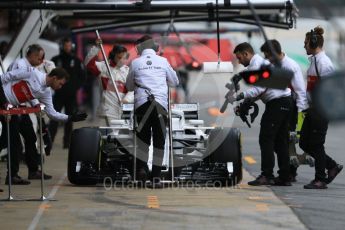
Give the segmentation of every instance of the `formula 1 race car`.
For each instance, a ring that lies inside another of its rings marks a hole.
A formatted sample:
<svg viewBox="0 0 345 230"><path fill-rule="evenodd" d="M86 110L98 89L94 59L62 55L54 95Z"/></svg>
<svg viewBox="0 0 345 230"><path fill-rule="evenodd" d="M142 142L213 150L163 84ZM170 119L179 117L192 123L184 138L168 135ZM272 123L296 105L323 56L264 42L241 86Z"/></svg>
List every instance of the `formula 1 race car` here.
<svg viewBox="0 0 345 230"><path fill-rule="evenodd" d="M235 128L225 128L203 127L204 121L199 119L199 105L195 103L193 104L172 104L171 115L172 148L169 148L169 131L167 134L165 153L163 163L162 179L165 180L184 182L190 181L204 183L218 181L223 185L234 185L238 183L242 180L242 168L241 135L239 129ZM133 126L133 104L123 104L122 120L113 120L110 127L86 127L74 130L72 134L68 160L68 179L72 184L81 185L93 185L101 182L106 178L110 178L114 181L133 181L135 145ZM148 167L150 168L151 161L149 157ZM150 149L150 155L152 155L152 149Z"/></svg>

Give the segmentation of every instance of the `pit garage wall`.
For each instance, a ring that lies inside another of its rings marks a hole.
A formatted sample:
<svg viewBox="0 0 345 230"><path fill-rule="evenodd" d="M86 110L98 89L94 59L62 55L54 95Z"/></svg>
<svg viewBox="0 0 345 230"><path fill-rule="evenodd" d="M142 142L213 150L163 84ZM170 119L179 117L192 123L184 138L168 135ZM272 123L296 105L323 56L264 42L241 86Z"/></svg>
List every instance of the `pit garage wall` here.
<svg viewBox="0 0 345 230"><path fill-rule="evenodd" d="M195 38L190 39L193 43L190 47L190 52L188 52L184 46L176 46L168 45L164 47L164 52L163 56L166 57L173 68L178 68L184 65L189 64L195 59L198 63L202 63L206 61L217 61L217 39L214 38L210 39L201 37L200 34L196 34ZM107 55L115 44L120 44L125 46L129 52L130 56L128 62L129 64L134 58L138 57L133 43L144 34L128 34L124 33L118 34L114 32L110 33L101 33L105 51ZM86 33L77 35L77 39L78 43L76 48L76 52L79 58L83 60L90 47L94 44L95 38L95 34L91 33ZM230 40L226 39L221 39L221 61L231 61L234 59L232 52L234 46ZM177 37L172 35L168 38L178 42ZM154 39L162 37L158 34L153 34ZM103 58L100 53L99 57L102 61ZM163 50L161 46L159 50Z"/></svg>

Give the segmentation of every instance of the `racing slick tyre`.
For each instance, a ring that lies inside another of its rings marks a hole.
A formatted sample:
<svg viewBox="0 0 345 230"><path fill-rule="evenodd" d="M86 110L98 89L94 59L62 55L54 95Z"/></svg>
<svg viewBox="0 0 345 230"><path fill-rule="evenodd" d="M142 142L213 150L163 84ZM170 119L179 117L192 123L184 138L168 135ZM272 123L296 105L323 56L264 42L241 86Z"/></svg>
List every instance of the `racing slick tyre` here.
<svg viewBox="0 0 345 230"><path fill-rule="evenodd" d="M101 142L101 135L100 131L96 128L85 127L85 128L76 129L72 132L70 145L68 159L68 178L71 183L77 185L95 185L97 182L97 171L100 154Z"/></svg>
<svg viewBox="0 0 345 230"><path fill-rule="evenodd" d="M241 134L238 128L221 128L219 127L212 130L211 131L209 136L207 150L207 154L209 154L209 158L210 162L215 163L225 163L232 162L233 172L231 176L228 181L232 183L227 185L234 185L239 183L242 179L242 155L241 138Z"/></svg>

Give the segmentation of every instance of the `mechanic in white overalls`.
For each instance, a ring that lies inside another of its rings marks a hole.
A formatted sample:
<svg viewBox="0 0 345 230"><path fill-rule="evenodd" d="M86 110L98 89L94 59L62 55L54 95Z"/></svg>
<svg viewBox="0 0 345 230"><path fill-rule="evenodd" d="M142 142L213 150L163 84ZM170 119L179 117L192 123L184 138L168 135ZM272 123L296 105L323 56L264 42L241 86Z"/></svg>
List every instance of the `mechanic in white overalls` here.
<svg viewBox="0 0 345 230"><path fill-rule="evenodd" d="M302 125L297 122L303 123L303 119L301 119L302 113L309 107L307 98L306 93L306 85L303 76L302 71L298 63L289 57L282 51L280 43L274 39L270 40L273 49L277 55L277 60L274 56L267 42L262 45L260 49L264 54L265 58L269 60L272 64L277 65L279 60L282 69L290 70L293 74L293 78L291 79L291 83L289 87L292 92L292 97L293 101L289 127L290 131L295 131L296 127L300 127ZM290 181L295 183L297 174L297 169L294 165L290 165Z"/></svg>
<svg viewBox="0 0 345 230"><path fill-rule="evenodd" d="M68 78L68 74L63 68L54 68L49 74L45 74L32 67L28 67L23 69L18 69L10 71L0 76L1 79L0 84L0 108L6 109L8 105L18 106L23 103L36 99L41 103L45 105L45 111L50 119L64 122L71 121L75 122L85 120L88 115L84 113L80 114L76 113L72 115L68 115L57 112L54 108L52 101L51 89L55 90L61 88ZM22 179L18 174L19 168L18 158L14 159L17 157L19 152L18 147L18 139L20 142L18 120L17 116L12 116L10 122L10 131L11 157L15 161L11 163L11 177L13 184L29 184L30 182ZM2 132L7 135L6 122L4 117L0 115L3 129ZM5 183L9 181L7 176Z"/></svg>
<svg viewBox="0 0 345 230"><path fill-rule="evenodd" d="M99 50L101 49L94 45L90 50L86 57L84 62L86 67L94 76L98 76L100 78L103 90L103 96L100 111L100 115L105 117L107 126L109 126L112 119L120 119L122 114L122 109L116 95L115 90L108 72L106 64L104 61L97 61ZM124 46L120 45L114 45L108 57L110 62L109 61L109 66L115 81L122 103L132 103L134 97L133 92L128 92L125 84L127 76L129 69L129 67L124 64L125 60L128 59L128 55L127 50ZM96 44L102 43L101 39L97 39Z"/></svg>
<svg viewBox="0 0 345 230"><path fill-rule="evenodd" d="M247 183L252 186L269 185L278 185L287 186L291 185L289 178L289 169L288 136L288 123L290 118L291 106L292 102L291 97L291 90L288 88L281 90L269 88L258 87L254 86L241 93L237 96L236 100L247 99L261 99L265 105L265 110L262 116L260 126L259 142L261 151L261 174L254 180ZM260 56L254 53L252 46L248 43L244 42L235 47L234 52L239 62L247 68L247 70L259 70L262 64L270 64ZM275 161L274 151L277 153L278 163L279 168L278 172L279 176L274 178L273 172Z"/></svg>
<svg viewBox="0 0 345 230"><path fill-rule="evenodd" d="M156 54L158 50L158 45L154 43L152 37L146 34L136 42L137 51L140 56L132 61L126 84L128 91L134 91L135 105L135 112L137 123L138 157L137 161L138 171L138 180L144 180L147 167L149 148L152 135L153 143L153 154L152 173L150 178L152 187L157 188L163 187L160 180L161 169L164 153L168 108L168 86L175 87L179 82L176 73L169 64L166 58L161 57Z"/></svg>
<svg viewBox="0 0 345 230"><path fill-rule="evenodd" d="M308 184L303 187L306 189L323 189L327 188L327 184L333 181L337 174L342 170L343 166L336 163L325 151L324 145L328 127L328 120L323 117L317 112L313 106L310 95L319 80L334 72L334 68L332 62L322 49L324 41L323 35L324 29L318 26L309 32L306 33L304 44L307 55L310 55L310 65L307 71L307 87L308 97L311 106L307 111L301 130L300 147L307 153L313 156L315 160L315 178ZM326 175L325 169L327 169L328 175Z"/></svg>
<svg viewBox="0 0 345 230"><path fill-rule="evenodd" d="M27 114L18 115L19 127L19 131L24 140L25 152L25 161L28 167L28 179L31 180L37 179L41 179L41 173L42 173L39 169L39 163L40 159L38 153L36 145L37 137L30 116ZM45 53L43 48L37 44L32 44L26 49L26 58L17 59L9 66L8 71L24 68L31 67L35 67L43 73L47 73L55 68L55 64L50 61L44 60ZM23 103L22 106L35 106L39 104L39 100L35 99L27 103ZM44 179L47 180L53 177L49 175L44 173ZM17 144L17 149L22 148L22 143L20 140Z"/></svg>

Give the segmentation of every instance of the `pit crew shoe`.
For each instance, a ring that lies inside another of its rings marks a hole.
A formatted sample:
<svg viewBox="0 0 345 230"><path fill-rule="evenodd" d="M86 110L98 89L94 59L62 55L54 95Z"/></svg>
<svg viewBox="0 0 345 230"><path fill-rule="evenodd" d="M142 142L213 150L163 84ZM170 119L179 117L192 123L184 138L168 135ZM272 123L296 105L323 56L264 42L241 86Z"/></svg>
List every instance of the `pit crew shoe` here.
<svg viewBox="0 0 345 230"><path fill-rule="evenodd" d="M147 182L146 181L148 178L148 174L146 170L144 169L146 168L140 168L138 169L137 170L136 175L136 179L139 181Z"/></svg>
<svg viewBox="0 0 345 230"><path fill-rule="evenodd" d="M271 178L269 178L263 175L259 175L255 180L251 181L248 182L248 185L255 186L270 185L274 184L274 180Z"/></svg>
<svg viewBox="0 0 345 230"><path fill-rule="evenodd" d="M35 172L29 172L28 177L29 180L40 180L41 178L42 172L39 170ZM43 174L44 176L44 180L48 180L52 179L52 176L47 174Z"/></svg>
<svg viewBox="0 0 345 230"><path fill-rule="evenodd" d="M289 180L284 180L279 177L275 177L277 178L274 178L274 183L271 185L278 186L292 186L291 181Z"/></svg>
<svg viewBox="0 0 345 230"><path fill-rule="evenodd" d="M12 177L11 180L11 184L14 185L29 185L31 182L27 180L21 178L20 176L16 175ZM6 185L10 184L9 183L8 177L7 175L5 182Z"/></svg>
<svg viewBox="0 0 345 230"><path fill-rule="evenodd" d="M326 183L328 184L332 182L335 178L341 171L343 169L343 165L337 164L335 167L329 170L328 171L328 178L326 179Z"/></svg>
<svg viewBox="0 0 345 230"><path fill-rule="evenodd" d="M139 168L138 170L137 168L136 175L136 181L137 181L136 185L138 188L142 188L145 187L147 179L148 179L148 175L146 170L144 169L146 168Z"/></svg>
<svg viewBox="0 0 345 230"><path fill-rule="evenodd" d="M297 181L296 177L298 176L290 175L289 176L289 181L292 182L297 182Z"/></svg>
<svg viewBox="0 0 345 230"><path fill-rule="evenodd" d="M309 184L305 185L304 184L304 189L326 189L328 188L325 182L318 180L312 180Z"/></svg>

